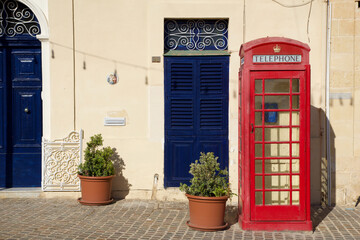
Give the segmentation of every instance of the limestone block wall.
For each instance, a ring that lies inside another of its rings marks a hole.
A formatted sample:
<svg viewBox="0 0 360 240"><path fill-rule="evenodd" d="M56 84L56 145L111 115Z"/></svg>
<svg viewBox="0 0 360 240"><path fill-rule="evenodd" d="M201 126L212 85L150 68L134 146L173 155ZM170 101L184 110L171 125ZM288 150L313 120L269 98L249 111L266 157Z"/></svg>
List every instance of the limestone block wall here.
<svg viewBox="0 0 360 240"><path fill-rule="evenodd" d="M354 203L360 195L360 89L360 9L357 2L349 0L332 0L331 58L330 73L330 114L332 154L332 185L333 191L332 202L338 204Z"/></svg>

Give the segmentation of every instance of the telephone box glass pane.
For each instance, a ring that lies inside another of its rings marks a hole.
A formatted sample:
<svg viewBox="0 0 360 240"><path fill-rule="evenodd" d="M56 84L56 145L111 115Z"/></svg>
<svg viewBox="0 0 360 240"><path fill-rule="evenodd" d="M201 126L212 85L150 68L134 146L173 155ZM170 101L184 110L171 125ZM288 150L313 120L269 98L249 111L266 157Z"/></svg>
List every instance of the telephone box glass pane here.
<svg viewBox="0 0 360 240"><path fill-rule="evenodd" d="M256 174L262 173L262 160L255 160L255 173L258 173Z"/></svg>
<svg viewBox="0 0 360 240"><path fill-rule="evenodd" d="M263 205L263 193L261 192L255 192L255 205Z"/></svg>
<svg viewBox="0 0 360 240"><path fill-rule="evenodd" d="M265 163L265 174L278 173L289 173L290 171L290 160L288 159L272 159L270 160L266 160Z"/></svg>
<svg viewBox="0 0 360 240"><path fill-rule="evenodd" d="M255 141L262 141L262 128L255 128Z"/></svg>
<svg viewBox="0 0 360 240"><path fill-rule="evenodd" d="M292 146L292 156L295 157L299 157L299 143L293 143Z"/></svg>
<svg viewBox="0 0 360 240"><path fill-rule="evenodd" d="M289 93L289 83L290 83L289 79L266 79L265 82L265 93Z"/></svg>
<svg viewBox="0 0 360 240"><path fill-rule="evenodd" d="M255 157L262 157L262 144L255 144Z"/></svg>
<svg viewBox="0 0 360 240"><path fill-rule="evenodd" d="M290 195L289 191L267 191L269 192L265 192L265 205L289 205L290 203Z"/></svg>
<svg viewBox="0 0 360 240"><path fill-rule="evenodd" d="M289 125L290 121L290 112L279 112L279 124L277 125L283 125L281 126Z"/></svg>
<svg viewBox="0 0 360 240"><path fill-rule="evenodd" d="M290 128L266 128L264 129L265 133L264 135L265 141L288 141L290 140L289 135L290 137Z"/></svg>
<svg viewBox="0 0 360 240"><path fill-rule="evenodd" d="M292 109L299 109L299 95L293 95L292 98Z"/></svg>
<svg viewBox="0 0 360 240"><path fill-rule="evenodd" d="M262 183L262 176L255 176L255 189L262 189L263 188Z"/></svg>
<svg viewBox="0 0 360 240"><path fill-rule="evenodd" d="M292 188L295 189L299 189L300 181L299 175L293 175L292 178Z"/></svg>
<svg viewBox="0 0 360 240"><path fill-rule="evenodd" d="M299 196L299 191L293 191L292 194L292 205L299 205L299 200L300 194Z"/></svg>
<svg viewBox="0 0 360 240"><path fill-rule="evenodd" d="M300 121L300 117L299 119L300 113L298 112L292 112L292 125L299 125Z"/></svg>
<svg viewBox="0 0 360 240"><path fill-rule="evenodd" d="M255 96L255 109L262 109L262 96Z"/></svg>
<svg viewBox="0 0 360 240"><path fill-rule="evenodd" d="M288 175L273 175L271 176L265 176L265 189L289 189L290 187L290 176Z"/></svg>
<svg viewBox="0 0 360 240"><path fill-rule="evenodd" d="M255 125L257 126L262 125L262 112L255 112Z"/></svg>
<svg viewBox="0 0 360 240"><path fill-rule="evenodd" d="M300 131L299 133L299 129L298 127L294 128L296 127L292 128L292 141L299 141Z"/></svg>
<svg viewBox="0 0 360 240"><path fill-rule="evenodd" d="M267 108L268 109L289 109L290 105L289 104L289 96L282 96L278 95L280 96L265 96L265 101L264 105L266 110L266 103L267 104L268 104L272 107Z"/></svg>
<svg viewBox="0 0 360 240"><path fill-rule="evenodd" d="M299 79L292 79L292 92L294 93L298 93L299 91Z"/></svg>
<svg viewBox="0 0 360 240"><path fill-rule="evenodd" d="M256 79L255 82L255 93L262 93L262 80L260 79Z"/></svg>
<svg viewBox="0 0 360 240"><path fill-rule="evenodd" d="M265 157L289 157L290 153L289 148L289 144L265 144Z"/></svg>
<svg viewBox="0 0 360 240"><path fill-rule="evenodd" d="M292 173L299 173L299 169L300 167L299 162L300 164L299 159L292 159Z"/></svg>

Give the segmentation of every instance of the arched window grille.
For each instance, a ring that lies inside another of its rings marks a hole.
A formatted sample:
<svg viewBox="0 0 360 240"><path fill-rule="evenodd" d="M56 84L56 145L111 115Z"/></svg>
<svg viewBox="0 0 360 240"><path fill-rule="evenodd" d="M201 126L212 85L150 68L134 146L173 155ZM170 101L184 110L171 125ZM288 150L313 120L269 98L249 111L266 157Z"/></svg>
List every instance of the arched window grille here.
<svg viewBox="0 0 360 240"><path fill-rule="evenodd" d="M166 19L164 25L164 45L165 51L174 50L227 50L228 46L228 19L217 19L219 20L211 19L208 20L204 19Z"/></svg>
<svg viewBox="0 0 360 240"><path fill-rule="evenodd" d="M0 0L0 37L6 36L7 37L13 37L17 35L24 35L28 34L34 37L41 32L39 24L33 12L25 5L18 1L14 0Z"/></svg>

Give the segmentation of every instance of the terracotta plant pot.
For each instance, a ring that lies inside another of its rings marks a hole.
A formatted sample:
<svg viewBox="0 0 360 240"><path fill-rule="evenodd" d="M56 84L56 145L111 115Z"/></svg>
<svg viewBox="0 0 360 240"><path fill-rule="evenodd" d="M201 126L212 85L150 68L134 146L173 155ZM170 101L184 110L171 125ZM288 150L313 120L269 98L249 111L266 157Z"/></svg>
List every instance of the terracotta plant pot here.
<svg viewBox="0 0 360 240"><path fill-rule="evenodd" d="M228 196L220 197L202 197L186 194L189 201L190 220L187 223L188 226L194 229L202 231L213 231L222 230L227 228L228 224L224 222L226 203Z"/></svg>
<svg viewBox="0 0 360 240"><path fill-rule="evenodd" d="M111 197L112 184L112 180L114 176L96 177L93 177L78 175L80 179L81 183L81 189L82 197L77 200L82 204L87 205L105 205L110 203L114 200Z"/></svg>

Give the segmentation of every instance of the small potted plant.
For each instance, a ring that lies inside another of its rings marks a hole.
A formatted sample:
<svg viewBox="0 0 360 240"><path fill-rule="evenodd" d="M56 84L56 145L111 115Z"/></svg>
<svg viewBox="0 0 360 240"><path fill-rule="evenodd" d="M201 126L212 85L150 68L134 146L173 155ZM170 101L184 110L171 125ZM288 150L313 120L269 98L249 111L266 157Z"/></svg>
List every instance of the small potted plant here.
<svg viewBox="0 0 360 240"><path fill-rule="evenodd" d="M110 160L114 152L110 147L99 148L103 145L103 139L100 133L91 137L91 140L87 144L84 157L85 161L79 165L78 177L80 178L81 184L81 189L82 197L77 200L82 204L87 205L103 205L111 203L113 200L111 197L112 184L112 180L115 172L113 162Z"/></svg>
<svg viewBox="0 0 360 240"><path fill-rule="evenodd" d="M215 157L213 152L200 153L200 159L190 164L190 169L189 173L193 175L192 179L190 181L190 187L186 184L180 184L180 190L185 192L189 202L190 220L186 222L188 226L194 229L202 231L212 231L221 230L227 228L228 224L224 222L226 202L229 197L234 194L231 191L229 184L229 175L227 169L220 170L220 165L217 161L218 157Z"/></svg>

